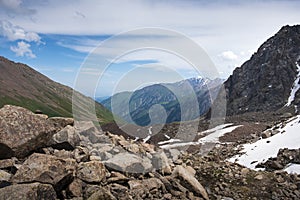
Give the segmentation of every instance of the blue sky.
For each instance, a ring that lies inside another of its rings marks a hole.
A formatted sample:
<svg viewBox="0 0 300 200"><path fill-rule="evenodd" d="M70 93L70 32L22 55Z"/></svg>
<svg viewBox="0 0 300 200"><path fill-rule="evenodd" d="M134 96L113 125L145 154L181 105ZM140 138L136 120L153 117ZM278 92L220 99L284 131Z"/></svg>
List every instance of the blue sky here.
<svg viewBox="0 0 300 200"><path fill-rule="evenodd" d="M69 0L62 1L56 0L41 1L35 0L0 0L0 55L17 62L25 63L54 80L72 87L74 86L78 73L91 52L105 41L117 34L139 28L148 27L154 27L171 30L184 35L203 48L216 67L221 78L226 78L232 73L233 69L239 66L250 57L263 42L278 31L284 25L290 25L299 24L300 18L300 2L288 0L239 1L235 0L213 1L192 0L180 1L121 0L117 1ZM157 82L171 82L190 77L202 75L195 71L192 66L173 54L157 50L144 50L124 55L112 63L99 82L96 90L91 89L87 79L85 87L80 88L80 91L90 96L105 96L115 92L134 89ZM110 55L123 44L140 40L149 37L147 33L143 35L132 35L124 41L117 41L104 52L106 56ZM166 40L175 45L180 46L179 40L172 40L167 36L162 35L160 39L166 37Z"/></svg>

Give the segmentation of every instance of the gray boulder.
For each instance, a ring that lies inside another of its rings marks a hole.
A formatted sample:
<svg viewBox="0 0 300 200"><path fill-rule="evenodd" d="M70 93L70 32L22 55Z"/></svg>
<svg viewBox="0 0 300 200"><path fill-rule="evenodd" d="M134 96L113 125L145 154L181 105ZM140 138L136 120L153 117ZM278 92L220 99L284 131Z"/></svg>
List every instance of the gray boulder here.
<svg viewBox="0 0 300 200"><path fill-rule="evenodd" d="M207 193L204 187L198 181L190 171L190 170L185 169L183 166L176 166L176 167L173 172L173 177L175 177L179 178L181 184L186 188L188 188L193 191L196 195L200 195L201 196L205 199L208 200L209 198Z"/></svg>
<svg viewBox="0 0 300 200"><path fill-rule="evenodd" d="M137 173L143 173L151 171L152 167L152 165L150 159L146 157L142 157L135 154L128 153L124 152L126 153L120 153L113 156L114 157L104 162L105 166L111 169L122 172Z"/></svg>
<svg viewBox="0 0 300 200"><path fill-rule="evenodd" d="M53 120L53 118L48 119L43 115L37 115L30 111L24 108L10 105L6 105L0 109L0 159L9 158L15 156L19 158L23 158L30 154L34 150L47 146L53 135L57 132L64 128L70 121L63 118Z"/></svg>
<svg viewBox="0 0 300 200"><path fill-rule="evenodd" d="M81 140L81 144L83 145L87 145L101 143L111 143L111 141L108 136L104 135L100 128L97 128L92 121L76 121L75 124L75 130L78 134Z"/></svg>
<svg viewBox="0 0 300 200"><path fill-rule="evenodd" d="M80 138L75 129L73 126L67 125L67 126L57 133L53 135L52 139L51 146L57 149L63 149L70 150L74 150L76 146L78 146L80 142Z"/></svg>
<svg viewBox="0 0 300 200"><path fill-rule="evenodd" d="M159 152L158 152L154 154L153 153L152 163L153 167L157 170L159 170L163 173L161 174L171 174L172 172L171 165L170 167L169 160L164 152L165 151L161 151Z"/></svg>
<svg viewBox="0 0 300 200"><path fill-rule="evenodd" d="M106 176L106 171L105 167L103 163L99 161L92 161L88 162L84 162L79 164L78 166L77 173L77 177L82 180L91 183L100 183Z"/></svg>

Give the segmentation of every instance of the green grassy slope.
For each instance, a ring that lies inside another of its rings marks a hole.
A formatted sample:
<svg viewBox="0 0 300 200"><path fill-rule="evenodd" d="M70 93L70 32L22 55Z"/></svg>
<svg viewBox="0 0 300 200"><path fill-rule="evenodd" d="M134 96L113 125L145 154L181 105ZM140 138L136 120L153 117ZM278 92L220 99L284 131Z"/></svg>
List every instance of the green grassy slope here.
<svg viewBox="0 0 300 200"><path fill-rule="evenodd" d="M71 88L55 82L26 65L20 63L16 63L0 56L0 107L1 107L7 104L22 106L32 111L41 110L45 114L51 117L53 116L72 117L72 97L73 91ZM102 123L112 122L113 118L111 112L100 104L95 102L95 107L98 119ZM79 93L80 98L87 102L94 103L92 99L80 94Z"/></svg>

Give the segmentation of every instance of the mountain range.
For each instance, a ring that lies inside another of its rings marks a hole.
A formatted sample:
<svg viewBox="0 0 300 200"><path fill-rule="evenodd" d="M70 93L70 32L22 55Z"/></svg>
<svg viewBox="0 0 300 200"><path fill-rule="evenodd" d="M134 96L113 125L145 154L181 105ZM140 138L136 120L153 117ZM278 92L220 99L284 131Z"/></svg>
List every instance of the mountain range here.
<svg viewBox="0 0 300 200"><path fill-rule="evenodd" d="M154 124L159 124L192 120L202 115L208 111L213 100L218 93L219 87L223 81L222 79L217 79L211 80L206 78L202 78L192 78L173 83L154 84L132 92L123 92L116 94L105 100L101 101L102 104L116 115L120 117L125 121L129 123L134 123L138 125L143 126ZM158 107L152 107L158 105L162 106L166 113L161 112ZM197 101L196 107L197 113L193 107L193 101ZM163 118L163 114L165 114L165 119Z"/></svg>

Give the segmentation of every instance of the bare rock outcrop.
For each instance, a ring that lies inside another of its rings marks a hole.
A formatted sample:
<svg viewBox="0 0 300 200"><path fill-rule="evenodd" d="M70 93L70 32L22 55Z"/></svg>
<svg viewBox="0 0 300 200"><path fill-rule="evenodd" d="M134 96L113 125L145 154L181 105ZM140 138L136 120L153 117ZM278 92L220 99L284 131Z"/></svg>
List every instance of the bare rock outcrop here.
<svg viewBox="0 0 300 200"><path fill-rule="evenodd" d="M47 146L53 135L62 129L67 125L74 122L71 120L67 120L63 118L55 118L49 119L44 115L35 114L28 110L21 107L7 105L0 109L0 159L9 158L15 156L19 158L23 158L28 155L33 151L43 147Z"/></svg>

